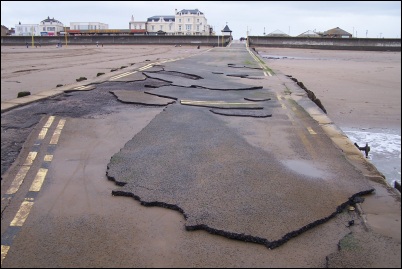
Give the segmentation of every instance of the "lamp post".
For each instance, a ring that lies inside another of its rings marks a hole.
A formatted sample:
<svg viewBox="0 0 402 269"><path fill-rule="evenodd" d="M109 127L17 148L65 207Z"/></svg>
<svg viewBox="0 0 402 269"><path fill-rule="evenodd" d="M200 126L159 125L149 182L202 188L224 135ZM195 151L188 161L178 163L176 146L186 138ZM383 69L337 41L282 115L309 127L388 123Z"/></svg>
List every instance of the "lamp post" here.
<svg viewBox="0 0 402 269"><path fill-rule="evenodd" d="M67 36L66 27L64 27L65 32L64 30L65 38L65 42L66 44L65 45L67 46Z"/></svg>
<svg viewBox="0 0 402 269"><path fill-rule="evenodd" d="M31 28L32 34L32 47L34 47L34 28L32 24Z"/></svg>

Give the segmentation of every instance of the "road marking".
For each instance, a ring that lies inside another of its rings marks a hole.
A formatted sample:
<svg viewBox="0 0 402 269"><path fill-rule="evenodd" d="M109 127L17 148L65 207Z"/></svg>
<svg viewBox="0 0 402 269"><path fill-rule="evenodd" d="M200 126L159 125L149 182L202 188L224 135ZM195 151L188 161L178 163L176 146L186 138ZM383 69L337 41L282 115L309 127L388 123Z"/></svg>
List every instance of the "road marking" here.
<svg viewBox="0 0 402 269"><path fill-rule="evenodd" d="M39 192L42 186L46 176L48 169L42 168L40 168L29 190L30 191L34 191Z"/></svg>
<svg viewBox="0 0 402 269"><path fill-rule="evenodd" d="M91 85L87 85L85 86L84 84L83 86L79 86L72 89L77 90L83 90L87 88L91 87Z"/></svg>
<svg viewBox="0 0 402 269"><path fill-rule="evenodd" d="M10 226L22 226L26 220L34 203L34 202L27 201L23 201L16 215L10 224Z"/></svg>
<svg viewBox="0 0 402 269"><path fill-rule="evenodd" d="M10 246L2 245L1 246L1 265L3 261L7 254L9 250Z"/></svg>
<svg viewBox="0 0 402 269"><path fill-rule="evenodd" d="M277 93L277 98L280 102L282 100L281 96L278 94Z"/></svg>
<svg viewBox="0 0 402 269"><path fill-rule="evenodd" d="M51 128L50 127L53 122L55 118L55 116L50 116L49 118L43 127L47 128Z"/></svg>
<svg viewBox="0 0 402 269"><path fill-rule="evenodd" d="M53 155L45 155L44 157L44 161L47 162L51 162L53 158Z"/></svg>
<svg viewBox="0 0 402 269"><path fill-rule="evenodd" d="M115 80L135 73L138 71L134 71L132 72L126 72L119 75L117 75L109 79L109 81Z"/></svg>
<svg viewBox="0 0 402 269"><path fill-rule="evenodd" d="M31 153L30 151L26 159L24 164L22 165L31 165L36 157L37 156L37 152L33 151Z"/></svg>
<svg viewBox="0 0 402 269"><path fill-rule="evenodd" d="M55 116L50 116L46 123L45 124L42 128L42 129L38 136L38 140L42 140L44 139L46 135L48 130L52 124L55 118Z"/></svg>
<svg viewBox="0 0 402 269"><path fill-rule="evenodd" d="M287 109L287 107L283 104L281 104L281 105L283 109Z"/></svg>
<svg viewBox="0 0 402 269"><path fill-rule="evenodd" d="M314 135L318 134L310 127L307 127L307 131L308 130L310 134Z"/></svg>
<svg viewBox="0 0 402 269"><path fill-rule="evenodd" d="M66 120L64 119L60 119L60 120L52 136L51 140L49 144L57 144L62 130L65 124Z"/></svg>
<svg viewBox="0 0 402 269"><path fill-rule="evenodd" d="M22 166L17 174L14 179L10 187L7 191L6 194L13 194L17 192L24 179L30 168L30 166Z"/></svg>

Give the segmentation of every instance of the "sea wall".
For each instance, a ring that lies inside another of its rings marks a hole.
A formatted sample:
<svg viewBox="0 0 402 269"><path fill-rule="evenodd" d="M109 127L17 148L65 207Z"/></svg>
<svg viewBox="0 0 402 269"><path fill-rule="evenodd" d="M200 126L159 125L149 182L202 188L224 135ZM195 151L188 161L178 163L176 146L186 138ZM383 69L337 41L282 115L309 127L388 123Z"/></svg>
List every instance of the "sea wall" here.
<svg viewBox="0 0 402 269"><path fill-rule="evenodd" d="M131 45L135 44L148 45L193 45L216 46L222 46L222 41L225 46L230 42L230 37L226 36L225 37L219 36L120 36L116 35L114 36L66 36L68 37L62 36L1 36L1 45L19 46L18 45L24 46L27 42L31 47L32 42L36 45L46 46L47 45L57 45L58 43L72 45L94 45L98 44L111 45Z"/></svg>
<svg viewBox="0 0 402 269"><path fill-rule="evenodd" d="M314 49L339 50L348 50L383 51L401 51L401 39L370 38L324 38L290 37L278 37L256 36L249 36L248 38L249 46L260 47L296 48Z"/></svg>

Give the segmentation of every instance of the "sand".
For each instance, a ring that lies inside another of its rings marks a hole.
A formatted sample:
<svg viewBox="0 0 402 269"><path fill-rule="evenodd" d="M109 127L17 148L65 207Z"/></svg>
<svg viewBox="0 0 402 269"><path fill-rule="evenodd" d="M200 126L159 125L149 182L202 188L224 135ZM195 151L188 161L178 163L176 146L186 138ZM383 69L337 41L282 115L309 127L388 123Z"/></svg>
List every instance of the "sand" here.
<svg viewBox="0 0 402 269"><path fill-rule="evenodd" d="M319 98L326 109L329 117L340 127L359 128L376 128L399 129L399 134L401 127L401 52L346 51L334 50L292 49L286 48L256 48L270 68L277 72L292 76L300 81Z"/></svg>

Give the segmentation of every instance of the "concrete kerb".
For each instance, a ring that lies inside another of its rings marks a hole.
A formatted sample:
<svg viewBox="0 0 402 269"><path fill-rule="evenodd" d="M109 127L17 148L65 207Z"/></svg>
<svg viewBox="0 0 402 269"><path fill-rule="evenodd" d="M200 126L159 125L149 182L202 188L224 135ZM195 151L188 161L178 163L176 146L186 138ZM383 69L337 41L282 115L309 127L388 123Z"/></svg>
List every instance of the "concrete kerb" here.
<svg viewBox="0 0 402 269"><path fill-rule="evenodd" d="M12 109L26 105L36 101L52 97L63 94L65 92L91 90L95 87L86 87L95 84L99 84L115 76L128 72L137 71L142 71L138 70L145 66L152 66L161 64L158 60L152 61L142 62L134 65L129 68L125 68L114 72L110 72L101 76L88 80L82 81L84 82L70 84L55 88L55 89L46 90L38 93L22 97L6 101L1 101L1 113L8 111ZM202 52L197 53L184 57L177 58L164 61L164 62L168 62L180 60L210 51L212 48ZM141 65L145 63L147 65Z"/></svg>

